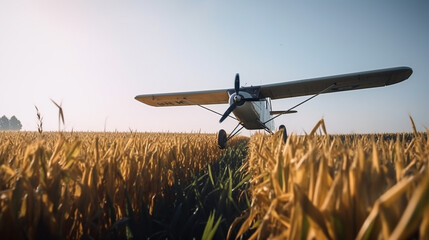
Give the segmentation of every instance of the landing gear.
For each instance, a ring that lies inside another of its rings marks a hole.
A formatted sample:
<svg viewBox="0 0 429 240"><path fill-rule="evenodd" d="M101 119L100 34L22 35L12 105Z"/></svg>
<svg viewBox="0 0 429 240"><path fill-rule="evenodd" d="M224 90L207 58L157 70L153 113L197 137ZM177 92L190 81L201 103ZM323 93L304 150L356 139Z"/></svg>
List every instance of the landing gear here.
<svg viewBox="0 0 429 240"><path fill-rule="evenodd" d="M218 145L220 149L225 149L226 147L227 139L228 141L227 135L225 131L226 130L221 129L220 131L219 129L218 136Z"/></svg>
<svg viewBox="0 0 429 240"><path fill-rule="evenodd" d="M284 143L286 143L288 135L287 137L287 131L285 126L284 125L280 125L279 127L279 131L282 131L282 138Z"/></svg>
<svg viewBox="0 0 429 240"><path fill-rule="evenodd" d="M220 149L225 149L227 141L233 137L241 131L244 127L241 123L238 123L237 125L232 132L228 135L226 133L224 129L219 130L218 135L218 145ZM238 126L242 125L241 126L241 127Z"/></svg>

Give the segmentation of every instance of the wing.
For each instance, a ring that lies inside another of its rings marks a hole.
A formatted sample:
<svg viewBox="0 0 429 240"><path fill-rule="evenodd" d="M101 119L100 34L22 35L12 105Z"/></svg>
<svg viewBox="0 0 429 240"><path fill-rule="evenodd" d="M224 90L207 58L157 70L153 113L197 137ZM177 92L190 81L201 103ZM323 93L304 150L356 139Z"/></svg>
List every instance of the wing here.
<svg viewBox="0 0 429 240"><path fill-rule="evenodd" d="M223 104L228 103L229 97L227 88L222 90L213 90L205 91L185 92L173 93L155 94L139 95L134 98L141 102L149 105L158 107L171 106L199 105L214 104Z"/></svg>
<svg viewBox="0 0 429 240"><path fill-rule="evenodd" d="M400 82L409 78L412 73L412 69L408 67L396 67L398 68L393 68L362 72L326 77L280 83L260 86L260 97L268 97L272 99L287 98L294 97L317 94L326 89L328 89L322 93L327 93L352 90L377 87L391 85Z"/></svg>
<svg viewBox="0 0 429 240"><path fill-rule="evenodd" d="M412 69L408 67L393 68L362 72L326 77L272 84L252 87L245 87L239 89L253 94L261 98L268 97L272 99L286 98L317 94L322 92L327 93L368 88L385 86L397 83L407 79L412 73ZM213 90L188 92L153 94L139 95L134 98L143 103L156 107L169 106L202 105L213 104L224 104L228 103L229 97L228 92L232 93L235 89L222 89L220 90Z"/></svg>

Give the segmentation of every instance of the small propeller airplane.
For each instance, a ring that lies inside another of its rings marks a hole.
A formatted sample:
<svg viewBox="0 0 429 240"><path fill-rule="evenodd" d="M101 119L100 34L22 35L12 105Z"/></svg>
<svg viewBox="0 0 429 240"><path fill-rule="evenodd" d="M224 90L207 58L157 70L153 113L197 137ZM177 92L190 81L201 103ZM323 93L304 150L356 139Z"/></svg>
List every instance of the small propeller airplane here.
<svg viewBox="0 0 429 240"><path fill-rule="evenodd" d="M177 106L196 105L221 116L219 122L221 123L228 117L232 118L238 121L237 125L228 136L224 129L219 130L218 137L218 144L221 149L225 148L227 141L237 134L244 128L251 130L262 129L272 134L275 130L274 119L284 114L296 113L295 108L312 99L320 94L361 89L385 86L395 84L405 80L409 78L413 72L411 68L407 67L392 68L324 77L257 86L244 87L240 87L240 82L239 73L236 74L234 88L230 89L170 93L137 95L135 99L148 105L158 107ZM272 111L271 100L312 95L310 97L287 110L281 111ZM210 109L202 105L217 104L226 104L229 103L227 110L222 114ZM287 135L286 127L282 125L278 128L283 132L283 139L286 143ZM234 113L235 117L231 116L230 113Z"/></svg>

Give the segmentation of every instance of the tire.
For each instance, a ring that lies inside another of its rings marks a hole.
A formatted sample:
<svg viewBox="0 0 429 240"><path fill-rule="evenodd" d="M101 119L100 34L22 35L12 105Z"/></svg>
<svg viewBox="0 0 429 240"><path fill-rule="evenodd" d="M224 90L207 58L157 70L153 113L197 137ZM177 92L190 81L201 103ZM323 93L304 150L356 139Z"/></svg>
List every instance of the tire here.
<svg viewBox="0 0 429 240"><path fill-rule="evenodd" d="M288 137L287 135L287 131L285 126L284 125L280 125L279 128L280 131L282 131L282 138L284 143L286 143Z"/></svg>
<svg viewBox="0 0 429 240"><path fill-rule="evenodd" d="M220 149L225 149L226 147L227 139L227 135L225 131L226 130L221 129L220 131L219 129L218 136L218 145Z"/></svg>

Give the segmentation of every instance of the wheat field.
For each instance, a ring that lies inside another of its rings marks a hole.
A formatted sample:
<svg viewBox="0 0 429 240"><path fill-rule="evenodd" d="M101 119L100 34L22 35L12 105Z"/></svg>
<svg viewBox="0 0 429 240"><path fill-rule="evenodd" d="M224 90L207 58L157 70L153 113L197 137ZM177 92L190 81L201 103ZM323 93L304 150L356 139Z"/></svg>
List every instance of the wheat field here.
<svg viewBox="0 0 429 240"><path fill-rule="evenodd" d="M246 169L251 176L250 185L251 205L244 215L240 228L239 235L251 229L256 229L249 239L403 239L416 238L427 239L429 235L429 173L428 166L429 156L429 143L426 134L417 133L413 124L414 134L329 136L326 132L325 124L322 119L308 136L291 136L284 145L279 136L256 135L250 140L249 155ZM315 134L319 128L323 134Z"/></svg>
<svg viewBox="0 0 429 240"><path fill-rule="evenodd" d="M284 144L278 132L274 135L255 134L249 138L243 137L235 138L226 150L220 150L216 145L216 136L212 134L128 133L0 132L0 236L4 239L209 239L407 239L426 239L429 235L429 145L427 133L418 133L413 125L413 134L330 136L322 119L309 134L302 136L291 135Z"/></svg>
<svg viewBox="0 0 429 240"><path fill-rule="evenodd" d="M153 212L155 198L161 196L165 190L180 181L186 182L192 175L219 158L221 151L215 144L215 135L196 134L116 133L62 133L2 132L0 146L0 234L3 239L31 239L43 237L78 239L83 236L91 236L97 239L102 238L120 220L131 214L131 210L139 209L142 202L146 203L149 215Z"/></svg>

